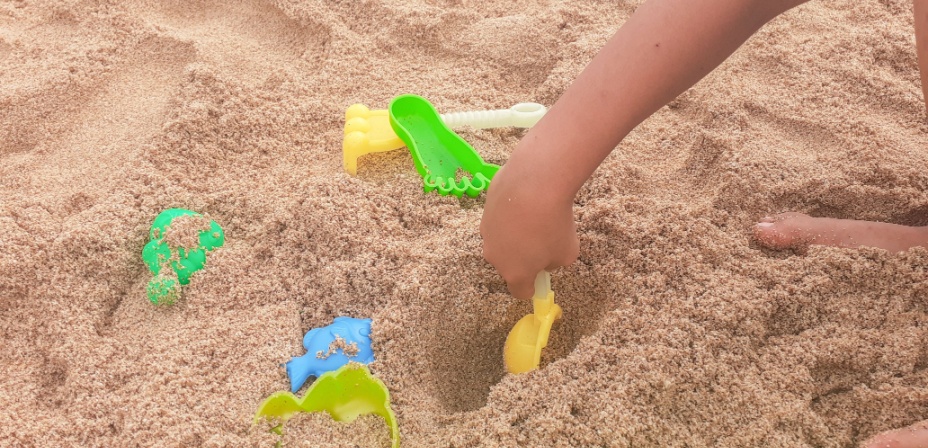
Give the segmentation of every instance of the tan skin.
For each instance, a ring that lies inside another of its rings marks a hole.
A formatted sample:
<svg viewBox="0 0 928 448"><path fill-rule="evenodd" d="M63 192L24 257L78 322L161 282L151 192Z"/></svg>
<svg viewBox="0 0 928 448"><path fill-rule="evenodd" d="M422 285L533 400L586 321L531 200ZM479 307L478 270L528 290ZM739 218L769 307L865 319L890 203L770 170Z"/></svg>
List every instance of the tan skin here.
<svg viewBox="0 0 928 448"><path fill-rule="evenodd" d="M533 129L520 141L505 166L497 173L489 189L481 226L485 258L496 267L515 297L526 299L532 296L534 277L543 269L550 270L573 263L578 256L579 244L573 217L573 198L603 160L637 125L708 74L769 20L808 0L649 0L621 27ZM896 252L928 244L928 228L862 221L813 218L795 212L761 219L753 231L758 242L772 248L789 248L812 243L845 247L873 246ZM922 85L928 108L928 0L915 0L916 38ZM928 431L911 427L885 433L867 442L865 446L928 447Z"/></svg>

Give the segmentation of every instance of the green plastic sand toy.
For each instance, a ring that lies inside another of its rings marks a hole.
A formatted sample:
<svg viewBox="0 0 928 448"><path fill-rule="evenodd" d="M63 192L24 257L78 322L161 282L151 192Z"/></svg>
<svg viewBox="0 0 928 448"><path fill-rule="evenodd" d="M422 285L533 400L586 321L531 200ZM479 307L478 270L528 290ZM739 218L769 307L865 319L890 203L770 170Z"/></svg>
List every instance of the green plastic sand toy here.
<svg viewBox="0 0 928 448"><path fill-rule="evenodd" d="M187 285L195 272L203 268L206 261L206 253L224 244L224 232L215 221L209 220L198 213L189 210L176 208L166 210L159 214L154 221L150 230L151 241L143 248L142 258L156 278L148 283L147 292L149 300L155 304L172 304L180 297L180 285ZM194 230L186 232L187 238L182 236L172 237L172 225L177 226L179 217L184 221L184 225ZM189 237L195 233L195 237Z"/></svg>
<svg viewBox="0 0 928 448"><path fill-rule="evenodd" d="M410 150L417 170L422 177L425 192L436 190L443 195L451 194L458 196L465 194L472 197L476 197L489 186L490 182L500 167L483 161L479 154L465 141L458 135L448 128L434 107L425 99L416 95L402 95L392 100L388 108L390 124L395 132Z"/></svg>
<svg viewBox="0 0 928 448"><path fill-rule="evenodd" d="M322 374L308 389L302 399L287 391L276 392L261 403L254 419L254 423L258 424L262 418L279 420L281 424L298 412L327 412L334 420L349 423L361 415L372 414L382 417L391 430L392 448L399 448L399 430L396 418L390 406L389 391L383 383L372 375L366 366L354 363L350 363L338 369ZM279 431L277 424L272 430Z"/></svg>

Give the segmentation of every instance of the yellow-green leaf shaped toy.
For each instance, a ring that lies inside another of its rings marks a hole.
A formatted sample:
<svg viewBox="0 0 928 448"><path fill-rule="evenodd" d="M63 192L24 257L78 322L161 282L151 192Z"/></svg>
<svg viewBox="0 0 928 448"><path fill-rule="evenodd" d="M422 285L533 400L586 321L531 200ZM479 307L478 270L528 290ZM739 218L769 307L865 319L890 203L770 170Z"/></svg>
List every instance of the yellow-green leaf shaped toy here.
<svg viewBox="0 0 928 448"><path fill-rule="evenodd" d="M259 407L254 419L256 425L263 418L284 422L297 412L327 412L334 420L349 423L361 415L372 414L382 417L391 430L392 448L399 448L399 430L396 418L390 406L389 391L383 383L372 375L366 366L354 363L350 363L338 369L322 374L308 389L302 399L287 391L276 392L266 399Z"/></svg>

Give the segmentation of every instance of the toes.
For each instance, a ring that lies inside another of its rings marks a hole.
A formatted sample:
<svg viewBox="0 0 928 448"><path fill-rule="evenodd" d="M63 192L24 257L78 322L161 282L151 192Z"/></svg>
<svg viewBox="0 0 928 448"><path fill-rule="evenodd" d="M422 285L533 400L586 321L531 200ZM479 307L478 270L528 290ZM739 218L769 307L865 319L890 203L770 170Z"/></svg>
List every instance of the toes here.
<svg viewBox="0 0 928 448"><path fill-rule="evenodd" d="M761 222L757 223L753 228L753 232L755 240L762 245L770 247L778 241L778 233L772 221L761 220Z"/></svg>
<svg viewBox="0 0 928 448"><path fill-rule="evenodd" d="M760 222L754 226L753 232L755 240L760 244L766 247L773 249L780 250L794 247L801 243L795 234L795 232L791 232L783 223L767 222Z"/></svg>
<svg viewBox="0 0 928 448"><path fill-rule="evenodd" d="M769 219L770 220L765 222L779 222L789 220L803 220L809 218L809 216L805 214L796 212L783 212L785 213L780 213L773 216L769 216L765 217L762 221Z"/></svg>
<svg viewBox="0 0 928 448"><path fill-rule="evenodd" d="M916 448L928 446L928 428L926 428L925 421L905 428L884 432L866 442L862 445L867 448L882 448L886 447L895 448Z"/></svg>
<svg viewBox="0 0 928 448"><path fill-rule="evenodd" d="M810 243L809 230L802 224L807 222L809 218L806 214L794 212L787 212L774 215L769 215L760 219L753 229L754 237L757 242L766 247L777 250L790 249L801 249Z"/></svg>

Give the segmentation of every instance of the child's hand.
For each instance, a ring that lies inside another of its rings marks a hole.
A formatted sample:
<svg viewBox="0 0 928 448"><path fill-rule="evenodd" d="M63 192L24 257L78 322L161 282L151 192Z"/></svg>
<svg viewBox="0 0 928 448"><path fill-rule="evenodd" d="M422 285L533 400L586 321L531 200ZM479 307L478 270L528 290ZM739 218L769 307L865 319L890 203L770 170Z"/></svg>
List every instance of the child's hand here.
<svg viewBox="0 0 928 448"><path fill-rule="evenodd" d="M519 167L507 165L496 174L490 185L480 229L484 240L484 256L500 273L507 283L511 294L520 299L533 297L535 276L542 270L550 270L573 263L578 256L579 246L573 215L571 199L556 198L548 192L543 180L539 181L535 176L520 174Z"/></svg>
<svg viewBox="0 0 928 448"><path fill-rule="evenodd" d="M780 13L807 0L771 0L767 1L717 0L698 2L687 0L650 0L641 5L635 13L617 32L538 123L525 136L490 184L481 229L484 239L484 255L507 282L511 293L518 298L527 298L533 295L533 280L539 271L573 263L579 252L572 212L572 198L604 159L635 126L690 87L723 61L762 25Z"/></svg>

